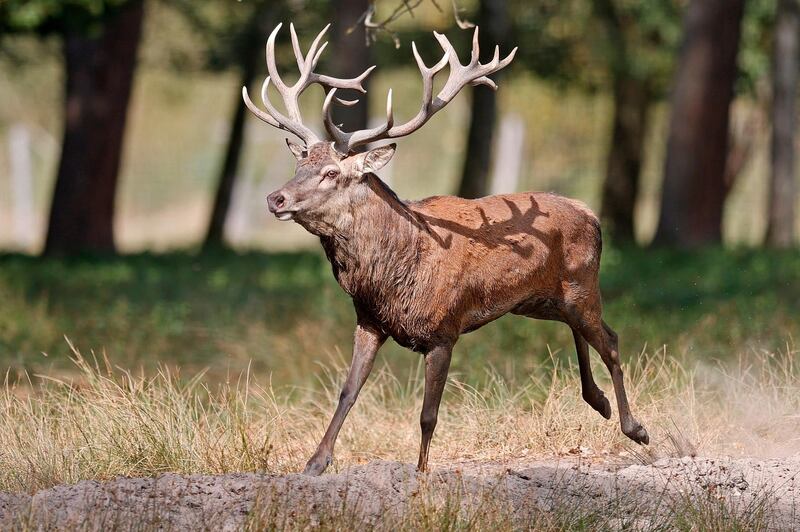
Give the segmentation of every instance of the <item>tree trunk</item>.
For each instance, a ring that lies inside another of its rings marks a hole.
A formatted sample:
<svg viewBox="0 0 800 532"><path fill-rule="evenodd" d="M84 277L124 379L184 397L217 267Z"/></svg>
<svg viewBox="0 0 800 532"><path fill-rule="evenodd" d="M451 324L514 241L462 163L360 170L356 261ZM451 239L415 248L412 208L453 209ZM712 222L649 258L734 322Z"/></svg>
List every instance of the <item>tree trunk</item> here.
<svg viewBox="0 0 800 532"><path fill-rule="evenodd" d="M596 14L603 23L606 29L611 74L613 82L613 113L611 138L606 165L606 174L602 190L601 216L610 233L618 240L632 242L635 238L634 215L639 186L648 113L652 97L647 82L635 72L628 48L628 36L630 23L621 16L614 0L595 0L592 5Z"/></svg>
<svg viewBox="0 0 800 532"><path fill-rule="evenodd" d="M360 18L368 9L370 5L370 0L334 0L333 5L334 23L332 27L332 71L334 76L346 78L356 77L370 66L370 52L366 42L365 26L358 22ZM337 96L347 99L360 99L360 104L350 107L334 105L332 113L335 123L344 125L344 130L367 129L369 118L369 100L368 95L353 91L346 90L337 92ZM363 85L368 91L369 77ZM350 29L354 30L348 33Z"/></svg>
<svg viewBox="0 0 800 532"><path fill-rule="evenodd" d="M691 0L684 23L684 40L681 51L671 99L672 108L659 222L654 243L682 247L695 247L720 242L723 208L728 187L725 182L729 135L729 113L737 70L737 56L740 39L744 0Z"/></svg>
<svg viewBox="0 0 800 532"><path fill-rule="evenodd" d="M796 189L795 160L796 104L798 80L798 68L800 68L800 7L797 0L779 0L774 33L773 54L773 90L772 115L771 174L768 221L766 240L767 244L774 247L791 247L795 241L795 217Z"/></svg>
<svg viewBox="0 0 800 532"><path fill-rule="evenodd" d="M143 0L133 0L107 21L101 35L89 37L69 32L64 35L64 50L66 73L64 133L62 150L50 214L45 254L74 254L84 252L114 252L113 222L115 197L127 114L143 20Z"/></svg>
<svg viewBox="0 0 800 532"><path fill-rule="evenodd" d="M465 156L458 196L465 198L477 198L487 195L489 184L489 171L491 163L493 139L497 112L496 95L493 90L485 86L472 87L472 97L470 119Z"/></svg>
<svg viewBox="0 0 800 532"><path fill-rule="evenodd" d="M495 91L482 85L472 88L471 110L466 149L458 195L465 198L477 198L487 195L489 190L489 174L492 156L492 150L497 112L497 103ZM479 40L480 48L484 54L491 53L498 44L503 50L510 27L506 0L481 0L476 23L480 26Z"/></svg>
<svg viewBox="0 0 800 532"><path fill-rule="evenodd" d="M603 185L601 215L610 232L616 240L632 242L635 238L634 223L635 204L638 194L648 113L652 97L645 82L629 77L615 80L614 87L614 106L613 127L605 180Z"/></svg>
<svg viewBox="0 0 800 532"><path fill-rule="evenodd" d="M209 224L203 246L204 251L224 247L224 231L235 183L238 173L242 150L244 143L244 132L247 114L247 110L241 95L241 87L250 85L256 74L258 62L262 52L261 48L257 45L247 47L242 58L240 82L235 93L235 102L225 156L221 170Z"/></svg>

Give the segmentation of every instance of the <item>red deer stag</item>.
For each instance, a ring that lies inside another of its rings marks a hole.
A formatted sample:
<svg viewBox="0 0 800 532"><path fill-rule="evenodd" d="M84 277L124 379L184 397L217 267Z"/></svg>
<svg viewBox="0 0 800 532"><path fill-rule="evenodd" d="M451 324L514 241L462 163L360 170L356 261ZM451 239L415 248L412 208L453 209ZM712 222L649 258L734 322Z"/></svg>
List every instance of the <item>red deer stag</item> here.
<svg viewBox="0 0 800 532"><path fill-rule="evenodd" d="M589 345L599 352L612 377L623 433L637 443L649 443L648 433L631 414L623 383L616 333L602 320L598 275L602 238L598 219L583 203L548 193L532 192L492 196L474 200L441 195L417 201L403 201L374 174L389 162L396 149L395 143L361 152L357 149L373 142L407 136L421 127L466 85L497 86L488 76L510 64L517 49L501 60L498 47L489 63L479 63L478 28L474 32L470 62L463 66L447 37L434 33L445 54L433 67L427 67L412 42L412 51L422 77L422 103L417 115L404 124L394 124L391 89L388 94L386 122L372 129L344 132L331 120L331 104L354 105L336 97L337 88L363 91L362 82L373 68L352 79L340 79L313 72L326 43L319 46L327 27L316 37L304 57L292 25L289 32L301 77L290 87L279 76L275 58L275 41L280 25L268 37L266 58L269 75L260 90L266 112L254 105L243 87L244 103L261 120L301 138L303 145L286 141L297 162L295 175L287 184L267 197L268 209L280 220L293 220L319 238L339 284L352 297L357 317L352 361L334 415L317 449L306 465L305 474L320 475L331 462L336 438L372 368L377 352L388 337L425 357L425 382L418 470L426 471L429 450L454 345L461 334L472 331L510 312L532 318L562 321L574 332L584 400L607 420L612 415L610 403L594 381L590 368ZM324 125L332 141L323 140L303 124L297 97L315 82L328 91L323 105ZM271 81L282 97L287 115L273 107L267 95ZM434 97L434 76L449 65L449 77Z"/></svg>

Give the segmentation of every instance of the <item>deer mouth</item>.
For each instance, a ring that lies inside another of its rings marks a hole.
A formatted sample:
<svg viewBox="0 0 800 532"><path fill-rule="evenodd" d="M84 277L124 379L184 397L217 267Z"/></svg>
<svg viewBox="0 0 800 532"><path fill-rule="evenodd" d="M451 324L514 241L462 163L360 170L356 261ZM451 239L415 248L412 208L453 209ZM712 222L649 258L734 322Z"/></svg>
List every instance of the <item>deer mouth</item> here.
<svg viewBox="0 0 800 532"><path fill-rule="evenodd" d="M283 212L279 212L275 213L276 218L281 221L289 221L293 219L294 215L294 213L290 211L281 211Z"/></svg>

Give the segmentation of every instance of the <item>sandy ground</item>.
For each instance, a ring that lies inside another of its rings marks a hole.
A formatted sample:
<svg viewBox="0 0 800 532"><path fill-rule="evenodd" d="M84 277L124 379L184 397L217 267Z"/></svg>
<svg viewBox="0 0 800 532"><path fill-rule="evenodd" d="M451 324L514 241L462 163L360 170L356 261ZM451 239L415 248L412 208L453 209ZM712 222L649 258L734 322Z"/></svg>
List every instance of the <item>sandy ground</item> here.
<svg viewBox="0 0 800 532"><path fill-rule="evenodd" d="M544 511L616 512L620 526L649 529L660 517L689 502L699 509L719 501L735 512L766 511L775 529L800 529L800 455L790 459L770 460L715 458L663 459L649 465L611 464L571 457L553 460L506 463L469 463L438 465L427 475L418 474L413 465L379 461L314 478L299 475L233 474L214 476L165 474L156 478L118 478L104 482L86 481L40 491L33 495L0 493L0 526L4 529L25 525L38 529L115 529L234 530L252 522L251 510L258 505L265 520L281 526L312 527L334 514L357 516L358 520L377 525L410 509L422 499L434 504L457 500L463 511L501 509L523 524Z"/></svg>

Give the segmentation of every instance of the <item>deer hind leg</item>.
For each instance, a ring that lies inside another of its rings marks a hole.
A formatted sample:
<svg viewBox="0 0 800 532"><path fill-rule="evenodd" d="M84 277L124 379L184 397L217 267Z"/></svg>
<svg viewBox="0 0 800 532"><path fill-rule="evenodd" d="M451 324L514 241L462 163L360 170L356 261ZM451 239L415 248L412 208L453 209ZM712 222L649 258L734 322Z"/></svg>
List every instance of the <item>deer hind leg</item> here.
<svg viewBox="0 0 800 532"><path fill-rule="evenodd" d="M572 330L576 348L582 387L582 396L586 402L606 419L611 419L611 405L603 392L596 384L592 374L587 341L579 331L579 313L575 312L575 305L568 306L551 299L531 298L512 311L513 312L533 319L550 320L564 322L568 324ZM571 311L567 312L568 307Z"/></svg>
<svg viewBox="0 0 800 532"><path fill-rule="evenodd" d="M354 346L351 364L345 383L342 389L336 410L324 435L316 451L305 467L304 474L315 476L320 475L332 461L333 450L337 437L346 417L356 400L359 393L371 371L378 350L385 341L386 336L370 327L358 323L354 336Z"/></svg>
<svg viewBox="0 0 800 532"><path fill-rule="evenodd" d="M582 397L588 404L605 418L610 419L612 413L610 404L604 393L597 385L594 380L591 369L588 343L576 328L572 328L573 335L576 346L577 355L582 387Z"/></svg>
<svg viewBox="0 0 800 532"><path fill-rule="evenodd" d="M452 350L452 346L440 346L425 354L425 387L422 411L420 416L421 442L417 469L422 473L427 470L429 448L437 421L439 408L448 373Z"/></svg>
<svg viewBox="0 0 800 532"><path fill-rule="evenodd" d="M632 416L623 381L623 373L621 369L618 348L618 339L616 333L602 320L598 312L591 316L584 316L584 322L580 332L586 339L600 354L611 375L618 407L622 432L632 440L641 444L649 444L649 435L643 426Z"/></svg>

